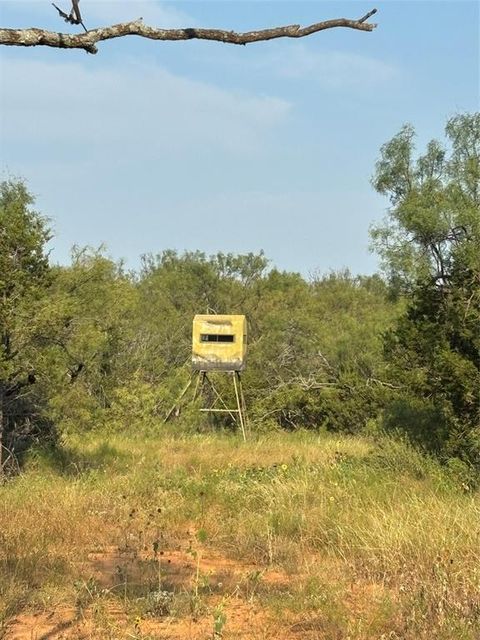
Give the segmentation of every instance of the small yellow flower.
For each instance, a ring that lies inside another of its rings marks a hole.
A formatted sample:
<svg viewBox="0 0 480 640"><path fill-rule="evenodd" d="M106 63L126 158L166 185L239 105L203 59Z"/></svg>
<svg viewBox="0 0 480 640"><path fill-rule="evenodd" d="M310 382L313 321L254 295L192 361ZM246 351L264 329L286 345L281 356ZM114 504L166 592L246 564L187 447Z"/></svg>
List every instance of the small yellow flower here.
<svg viewBox="0 0 480 640"><path fill-rule="evenodd" d="M282 463L281 468L283 471L287 471L288 467L288 465L287 464L283 464Z"/></svg>
<svg viewBox="0 0 480 640"><path fill-rule="evenodd" d="M329 500L333 503L335 500L334 496L330 496Z"/></svg>

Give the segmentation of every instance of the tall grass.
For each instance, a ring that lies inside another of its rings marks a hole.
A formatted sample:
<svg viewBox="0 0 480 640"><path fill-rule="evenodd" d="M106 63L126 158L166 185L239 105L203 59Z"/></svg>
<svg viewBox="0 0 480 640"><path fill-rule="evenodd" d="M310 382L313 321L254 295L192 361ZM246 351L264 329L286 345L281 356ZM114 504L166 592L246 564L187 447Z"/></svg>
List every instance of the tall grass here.
<svg viewBox="0 0 480 640"><path fill-rule="evenodd" d="M38 452L30 458L21 476L0 488L0 620L5 624L17 612L78 601L78 586L89 579L88 554L105 548L134 549L139 554L155 545L173 549L191 543L192 531L206 553L212 550L259 570L236 590L268 610L278 623L307 637L338 638L479 638L480 630L480 499L458 477L400 441L303 433L263 435L243 444L235 435L184 435L163 431L157 437L91 434L68 438L61 455ZM263 570L280 571L281 583L262 581ZM124 600L134 596L124 591Z"/></svg>

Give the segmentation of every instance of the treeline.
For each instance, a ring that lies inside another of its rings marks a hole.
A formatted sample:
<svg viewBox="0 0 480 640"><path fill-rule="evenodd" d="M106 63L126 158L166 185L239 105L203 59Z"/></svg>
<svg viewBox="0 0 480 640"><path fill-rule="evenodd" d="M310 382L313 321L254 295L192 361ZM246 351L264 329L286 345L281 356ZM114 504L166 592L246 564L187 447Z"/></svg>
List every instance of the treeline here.
<svg viewBox="0 0 480 640"><path fill-rule="evenodd" d="M424 155L415 158L413 129L406 127L381 149L372 185L391 200L387 220L372 231L373 242L383 261L383 275L355 276L343 271L309 279L273 268L262 253L243 255L163 252L143 257L140 270L131 273L100 250L74 248L69 266L50 265L48 258L49 222L33 209L33 200L22 180L5 180L0 186L0 432L4 462L13 450L17 453L34 441L56 439L63 431L105 428L126 430L171 428L161 421L190 374L191 322L195 313L245 313L249 324L248 366L243 379L253 430L309 428L353 432L384 429L405 431L414 441L445 459L457 458L458 463L480 469L480 114L464 114L451 119L446 128L448 150L437 142L430 142ZM198 416L187 409L179 418L201 428Z"/></svg>

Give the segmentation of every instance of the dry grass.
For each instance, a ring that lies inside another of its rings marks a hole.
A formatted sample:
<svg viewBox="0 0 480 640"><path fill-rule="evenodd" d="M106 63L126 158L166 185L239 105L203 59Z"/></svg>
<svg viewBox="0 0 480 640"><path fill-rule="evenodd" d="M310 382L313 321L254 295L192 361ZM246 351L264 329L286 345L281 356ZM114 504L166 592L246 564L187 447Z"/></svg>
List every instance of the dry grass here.
<svg viewBox="0 0 480 640"><path fill-rule="evenodd" d="M404 444L386 439L375 442L362 438L307 434L270 434L244 443L232 435L185 435L166 432L158 436L93 435L70 437L61 456L39 453L31 457L22 476L0 488L0 626L7 638L23 637L11 620L34 613L68 607L86 638L212 637L217 623L217 638L302 638L401 639L434 638L476 640L480 635L480 500L478 494L466 490L456 478ZM170 636L158 635L167 624ZM69 637L81 637L76 626Z"/></svg>

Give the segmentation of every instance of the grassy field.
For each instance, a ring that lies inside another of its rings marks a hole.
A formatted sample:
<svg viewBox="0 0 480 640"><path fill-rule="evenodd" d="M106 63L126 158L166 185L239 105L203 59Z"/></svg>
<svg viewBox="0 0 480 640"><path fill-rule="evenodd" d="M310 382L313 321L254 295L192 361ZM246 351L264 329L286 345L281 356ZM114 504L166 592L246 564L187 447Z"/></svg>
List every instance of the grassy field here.
<svg viewBox="0 0 480 640"><path fill-rule="evenodd" d="M253 639L419 639L423 638L479 640L480 634L480 498L457 473L445 469L405 445L386 438L373 439L306 433L275 433L254 437L246 444L233 434L187 434L169 429L158 435L88 434L66 438L61 454L32 453L21 476L0 486L0 639L92 638Z"/></svg>

